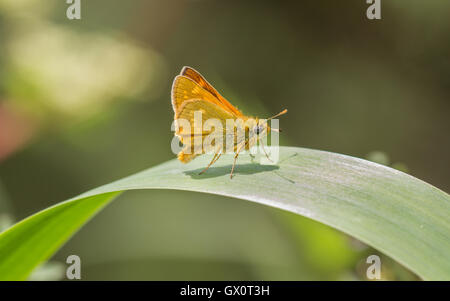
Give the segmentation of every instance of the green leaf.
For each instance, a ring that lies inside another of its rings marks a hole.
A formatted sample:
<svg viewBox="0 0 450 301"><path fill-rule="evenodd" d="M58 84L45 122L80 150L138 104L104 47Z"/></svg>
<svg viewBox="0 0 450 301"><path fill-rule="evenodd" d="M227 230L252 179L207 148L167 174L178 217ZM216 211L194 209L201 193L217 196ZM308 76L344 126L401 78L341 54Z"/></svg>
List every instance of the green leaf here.
<svg viewBox="0 0 450 301"><path fill-rule="evenodd" d="M67 202L62 202L55 206L50 207L18 223L1 234L0 235L0 280L25 280L38 265L46 260L52 255L79 229L105 205L117 195L117 192L93 195L93 196Z"/></svg>
<svg viewBox="0 0 450 301"><path fill-rule="evenodd" d="M91 217L122 191L134 189L171 189L195 191L222 195L247 200L297 213L338 229L368 244L396 260L426 280L450 280L450 195L418 179L394 169L365 160L328 152L300 148L280 147L280 160L277 165L262 165L252 162L247 155L240 156L235 171L235 176L231 181L229 175L233 156L224 156L204 174L198 175L211 159L207 154L186 165L173 160L112 183L100 187L44 210L22 221L0 234L0 279L26 279L35 267L47 259Z"/></svg>

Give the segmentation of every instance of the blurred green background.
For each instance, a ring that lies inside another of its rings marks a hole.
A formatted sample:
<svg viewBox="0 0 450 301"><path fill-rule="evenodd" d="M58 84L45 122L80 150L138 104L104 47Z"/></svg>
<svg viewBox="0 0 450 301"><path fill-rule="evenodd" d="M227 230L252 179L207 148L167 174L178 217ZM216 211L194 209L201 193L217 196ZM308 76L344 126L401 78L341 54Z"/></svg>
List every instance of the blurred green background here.
<svg viewBox="0 0 450 301"><path fill-rule="evenodd" d="M365 13L368 6L363 0L343 1L214 1L210 0L134 1L81 1L82 20L67 20L65 1L1 0L0 6L0 228L58 202L90 189L173 158L170 148L173 114L170 102L170 89L173 78L185 64L196 68L227 98L247 114L266 117L288 107L289 113L281 118L281 144L326 150L369 159L401 169L446 191L450 188L449 132L450 94L450 2L409 0L382 1L382 20L367 20ZM110 205L69 241L34 279L63 279L66 256L73 254L81 256L83 280L365 280L366 259L369 254L382 255L382 278L389 280L414 280L418 278L395 262L361 243L328 227L302 217L245 201L197 193L155 190L128 192Z"/></svg>

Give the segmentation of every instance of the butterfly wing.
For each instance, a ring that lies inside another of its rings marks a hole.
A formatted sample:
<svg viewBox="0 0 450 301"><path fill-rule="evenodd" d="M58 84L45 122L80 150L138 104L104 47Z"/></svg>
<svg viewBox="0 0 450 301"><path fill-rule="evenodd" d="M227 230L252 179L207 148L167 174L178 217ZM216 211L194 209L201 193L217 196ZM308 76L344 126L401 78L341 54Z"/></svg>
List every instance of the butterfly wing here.
<svg viewBox="0 0 450 301"><path fill-rule="evenodd" d="M215 88L210 84L206 80L203 76L192 68L188 67L184 67L179 75L175 79L172 86L172 103L175 114L178 112L179 108L184 101L191 99L204 99L212 102L220 106L231 113L236 117L243 116L243 114L223 97L219 94Z"/></svg>
<svg viewBox="0 0 450 301"><path fill-rule="evenodd" d="M215 149L204 149L202 144L202 153L211 152L217 152L218 148L222 149L226 132L226 120L235 118L232 114L224 109L219 105L203 99L192 99L187 101L186 101L180 106L179 111L175 120L176 124L176 130L175 135L179 137L181 141L185 146L182 151L178 155L178 159L186 164L196 156L194 148L195 137L201 136L202 140L206 136L211 135L218 130L213 127L208 131L203 128L207 120L214 119L220 122L222 129L219 133L214 145ZM199 111L202 113L202 123L194 123L194 114Z"/></svg>
<svg viewBox="0 0 450 301"><path fill-rule="evenodd" d="M172 87L172 104L175 115L175 119L177 119L181 109L182 105L187 101L195 99L202 99L215 104L220 105L220 101L208 91L204 89L198 84L191 79L185 76L179 75L174 80Z"/></svg>
<svg viewBox="0 0 450 301"><path fill-rule="evenodd" d="M220 94L201 74L191 67L186 66L181 70L181 75L183 75L193 80L206 90L216 97L224 107L227 110L231 112L236 116L242 116L243 114L235 107L222 96Z"/></svg>

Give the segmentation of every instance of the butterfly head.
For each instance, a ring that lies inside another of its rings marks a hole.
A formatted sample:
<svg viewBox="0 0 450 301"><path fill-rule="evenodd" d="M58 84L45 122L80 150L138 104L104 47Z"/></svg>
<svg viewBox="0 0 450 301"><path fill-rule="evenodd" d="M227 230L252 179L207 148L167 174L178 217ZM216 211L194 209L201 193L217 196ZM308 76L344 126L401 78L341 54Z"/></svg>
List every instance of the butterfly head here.
<svg viewBox="0 0 450 301"><path fill-rule="evenodd" d="M253 134L256 135L262 135L264 131L265 133L269 127L267 124L268 123L260 123L262 124L258 124L253 127Z"/></svg>
<svg viewBox="0 0 450 301"><path fill-rule="evenodd" d="M281 129L274 128L270 128L268 124L268 121L275 118L285 114L287 113L287 108L279 113L269 118L263 122L262 123L257 120L257 124L254 128L254 133L258 135L265 134L268 132L272 131L281 132Z"/></svg>

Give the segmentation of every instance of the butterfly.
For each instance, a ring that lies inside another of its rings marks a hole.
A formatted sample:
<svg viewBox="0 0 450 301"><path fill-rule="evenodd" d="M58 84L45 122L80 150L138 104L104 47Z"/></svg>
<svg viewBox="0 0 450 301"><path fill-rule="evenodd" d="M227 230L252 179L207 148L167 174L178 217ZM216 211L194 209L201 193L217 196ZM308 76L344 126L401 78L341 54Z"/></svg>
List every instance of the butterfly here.
<svg viewBox="0 0 450 301"><path fill-rule="evenodd" d="M275 129L271 129L268 125L266 121L277 117L286 113L286 109L279 113L265 120L251 117L245 115L228 101L198 72L192 68L185 66L175 78L172 85L171 96L172 105L174 112L175 130L175 134L180 140L184 146L177 156L178 160L184 163L188 163L197 156L204 153L214 153L212 160L200 173L201 174L208 170L210 166L216 162L224 152L223 139L227 139L231 135L231 146L234 153L234 160L229 177L232 178L238 156L242 150L248 150L264 137L271 130L278 131ZM209 137L214 143L206 144L200 144L200 152L194 148L198 139L204 139ZM212 131L212 127L206 129L202 124L208 123L208 120L214 120L219 122L219 127L215 126L215 132ZM201 112L201 123L195 122L195 113ZM238 121L230 125L226 120ZM269 160L269 156L265 153ZM237 134L238 131L241 135Z"/></svg>

